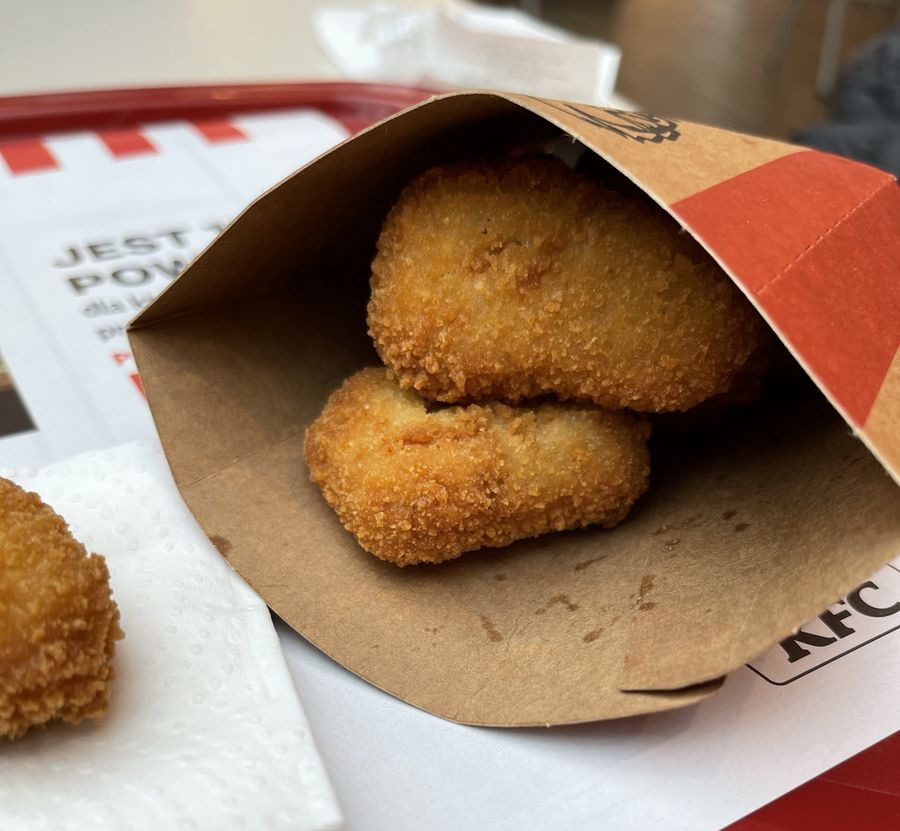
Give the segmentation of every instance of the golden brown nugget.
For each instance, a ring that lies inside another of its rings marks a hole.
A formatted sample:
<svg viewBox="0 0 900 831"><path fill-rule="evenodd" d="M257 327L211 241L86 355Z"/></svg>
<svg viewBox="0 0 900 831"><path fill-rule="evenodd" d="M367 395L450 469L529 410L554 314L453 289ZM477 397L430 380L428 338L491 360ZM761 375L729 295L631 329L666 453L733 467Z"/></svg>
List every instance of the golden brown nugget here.
<svg viewBox="0 0 900 831"><path fill-rule="evenodd" d="M0 479L0 737L18 738L29 729L57 719L72 723L102 715L107 710L115 641L123 636L119 624L119 611L111 596L108 571L104 559L96 554L88 556L83 546L72 537L64 520L36 496L5 479Z"/></svg>
<svg viewBox="0 0 900 831"><path fill-rule="evenodd" d="M305 450L311 476L343 523L364 548L376 556L402 566L423 562L437 563L478 548L504 546L517 539L595 524L611 527L619 523L646 488L649 474L648 425L639 417L595 408L548 402L522 408L498 404L458 406L430 410L417 394L401 390L382 367L359 371L330 397L322 414L307 431Z"/></svg>
<svg viewBox="0 0 900 831"><path fill-rule="evenodd" d="M368 324L378 352L403 387L444 402L498 399L511 403L549 393L564 399L586 399L606 407L650 412L681 411L725 390L758 343L762 324L756 312L700 246L642 193L614 191L550 158L493 165L472 163L431 169L408 185L384 223L372 269Z"/></svg>
<svg viewBox="0 0 900 831"><path fill-rule="evenodd" d="M655 433L678 432L683 431L696 432L708 431L716 428L733 410L746 407L754 403L761 397L770 365L768 351L763 349L755 351L735 376L729 389L725 392L714 395L687 411L663 413L654 417L653 426Z"/></svg>

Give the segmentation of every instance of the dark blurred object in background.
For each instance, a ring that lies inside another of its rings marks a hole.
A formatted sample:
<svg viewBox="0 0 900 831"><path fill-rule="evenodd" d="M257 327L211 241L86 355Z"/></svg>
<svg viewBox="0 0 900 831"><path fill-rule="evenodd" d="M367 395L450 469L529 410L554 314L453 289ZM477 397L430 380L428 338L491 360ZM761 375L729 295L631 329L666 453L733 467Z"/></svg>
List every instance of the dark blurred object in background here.
<svg viewBox="0 0 900 831"><path fill-rule="evenodd" d="M894 29L883 36L876 38L857 53L840 74L830 105L830 116L836 120L848 122L859 122L885 120L900 122L900 29Z"/></svg>
<svg viewBox="0 0 900 831"><path fill-rule="evenodd" d="M877 38L861 50L840 73L829 104L828 119L823 123L796 131L791 138L798 143L872 164L900 177L900 29L895 29Z"/></svg>
<svg viewBox="0 0 900 831"><path fill-rule="evenodd" d="M623 51L617 90L647 112L678 117L750 133L785 138L801 128L827 117L826 107L815 89L832 0L703 0L521 0L479 0L488 5L513 5L539 15L546 21L580 34L617 44ZM835 26L837 66L842 65L863 43L890 29L897 19L900 0L853 0L847 3L840 27ZM784 43L776 61L765 62L779 31L784 32ZM783 27L785 13L792 7L796 10L787 28Z"/></svg>

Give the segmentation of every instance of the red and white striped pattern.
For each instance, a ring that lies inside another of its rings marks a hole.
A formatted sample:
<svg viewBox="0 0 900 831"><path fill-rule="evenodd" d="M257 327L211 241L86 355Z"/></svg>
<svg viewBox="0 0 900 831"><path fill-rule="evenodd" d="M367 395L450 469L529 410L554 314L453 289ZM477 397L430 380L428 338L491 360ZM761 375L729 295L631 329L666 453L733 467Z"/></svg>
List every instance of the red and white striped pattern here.
<svg viewBox="0 0 900 831"><path fill-rule="evenodd" d="M61 162L52 150L52 140L43 138L28 138L0 142L0 156L9 172L15 177L61 169ZM106 130L90 134L117 160L160 153L159 149L146 129L130 129ZM211 145L247 141L253 138L247 131L233 121L220 119L186 122L204 142Z"/></svg>

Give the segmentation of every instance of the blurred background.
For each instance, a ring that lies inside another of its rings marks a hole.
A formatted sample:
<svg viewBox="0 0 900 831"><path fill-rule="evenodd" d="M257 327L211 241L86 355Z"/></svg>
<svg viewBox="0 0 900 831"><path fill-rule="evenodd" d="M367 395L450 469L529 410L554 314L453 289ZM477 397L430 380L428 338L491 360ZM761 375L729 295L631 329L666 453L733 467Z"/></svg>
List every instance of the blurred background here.
<svg viewBox="0 0 900 831"><path fill-rule="evenodd" d="M843 65L864 45L896 26L900 4L894 0L856 0L836 3L829 0L609 0L605 2L580 2L576 0L549 0L520 4L539 13L546 20L582 34L617 44L622 50L617 89L645 109L746 132L783 137L826 116L830 73ZM824 52L825 64L819 90L816 82ZM900 63L900 50L896 51L894 70ZM900 75L887 80L900 84Z"/></svg>
<svg viewBox="0 0 900 831"><path fill-rule="evenodd" d="M616 90L638 108L779 138L826 118L835 73L865 44L889 32L897 23L900 0L551 0L496 1L476 4L486 11L522 12L578 38L606 42L622 49ZM350 69L335 57L334 40L355 23L334 18L330 46L316 17L324 11L356 10L374 12L362 29L386 47L418 24L385 14L385 10L436 10L449 4L422 0L394 0L390 3L339 2L328 3L305 0L259 0L250 4L227 0L134 0L77 0L24 3L19 0L0 0L4 23L0 33L0 94L178 83L330 79L348 76L366 77L367 66ZM362 50L348 40L344 46L347 61ZM888 57L895 74L900 63L900 48ZM367 79L374 80L379 74L370 62ZM884 82L900 86L897 74Z"/></svg>

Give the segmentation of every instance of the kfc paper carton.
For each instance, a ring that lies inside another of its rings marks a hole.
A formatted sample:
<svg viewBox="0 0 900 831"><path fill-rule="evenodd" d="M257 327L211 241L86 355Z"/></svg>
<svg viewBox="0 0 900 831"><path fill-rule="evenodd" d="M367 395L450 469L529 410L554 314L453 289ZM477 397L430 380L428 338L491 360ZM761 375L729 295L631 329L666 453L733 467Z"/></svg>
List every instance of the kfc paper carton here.
<svg viewBox="0 0 900 831"><path fill-rule="evenodd" d="M900 230L900 189L892 177L876 169L816 151L681 121L513 94L469 92L439 97L377 124L311 163L253 203L131 327L130 337L161 439L183 497L222 554L285 622L345 667L401 699L448 719L479 725L553 725L647 713L691 704L715 692L728 672L745 663L863 581L900 549ZM803 378L706 433L663 438L653 460L650 490L620 527L553 534L467 555L448 564L399 569L364 552L341 525L309 478L303 455L303 432L343 380L362 366L380 363L365 330L369 268L381 222L405 183L431 165L550 142L566 134L631 179L694 235L749 298L819 390Z"/></svg>

